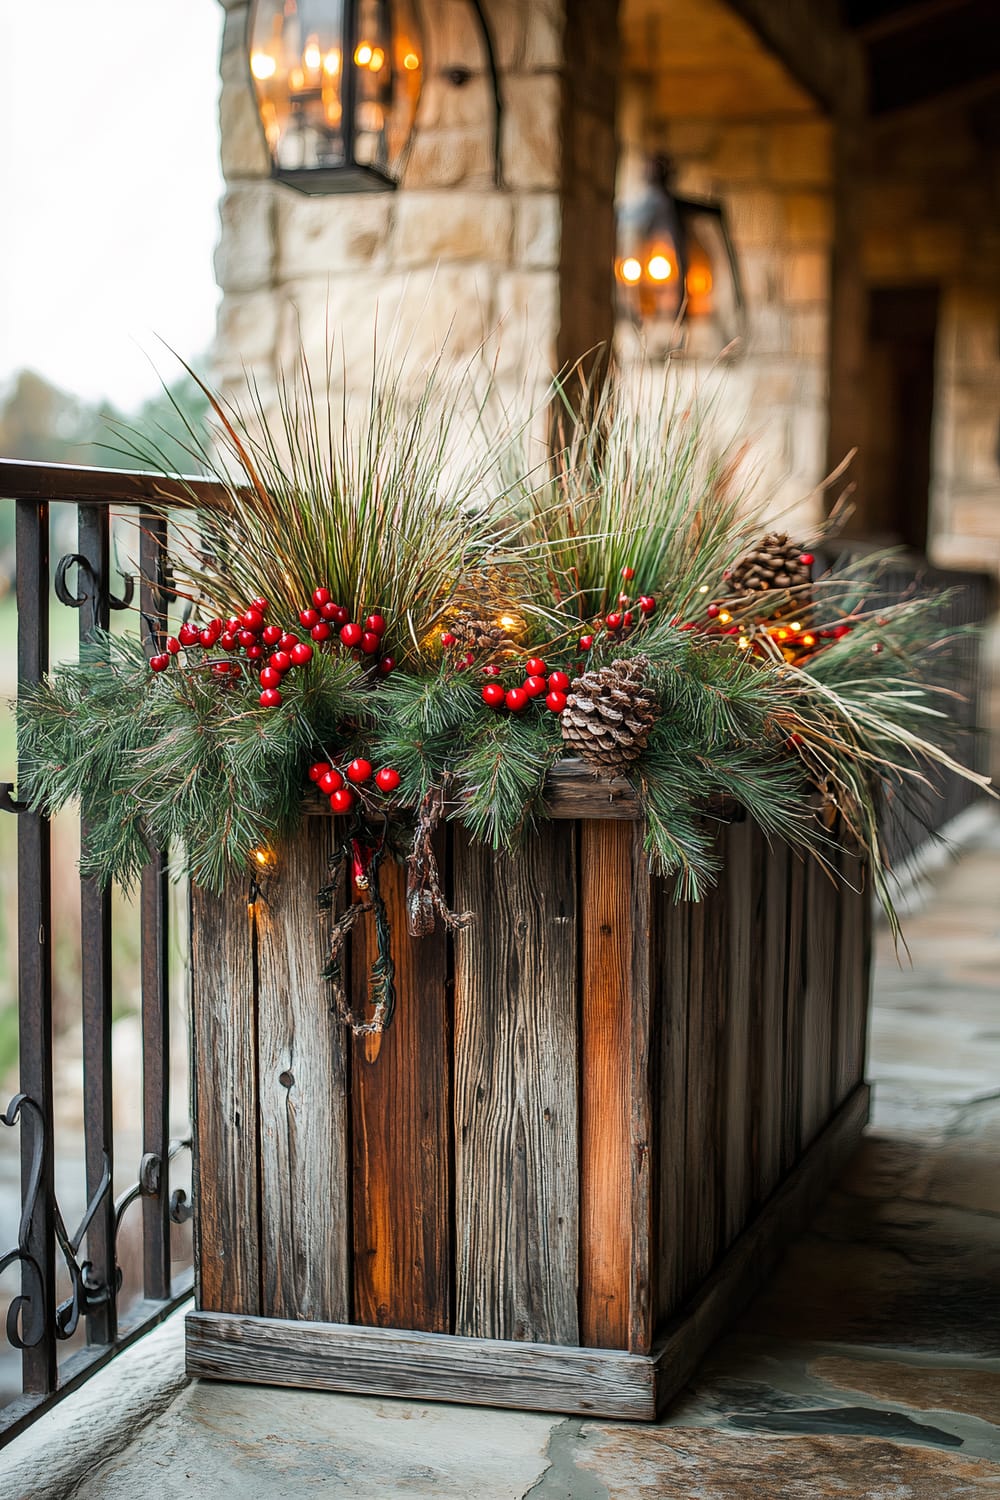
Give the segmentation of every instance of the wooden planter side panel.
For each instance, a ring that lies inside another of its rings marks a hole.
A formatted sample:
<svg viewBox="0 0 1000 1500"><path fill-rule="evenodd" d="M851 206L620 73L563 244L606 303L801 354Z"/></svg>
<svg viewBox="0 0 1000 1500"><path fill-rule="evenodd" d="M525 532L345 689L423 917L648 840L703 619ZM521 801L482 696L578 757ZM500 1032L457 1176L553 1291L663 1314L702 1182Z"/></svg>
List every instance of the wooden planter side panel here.
<svg viewBox="0 0 1000 1500"><path fill-rule="evenodd" d="M358 1324L448 1333L451 1325L451 1205L450 1034L447 939L440 929L420 940L408 937L405 899L406 871L389 860L382 866L381 887L391 928L399 1006L393 1024L383 1036L355 1039L352 1051L352 1165L354 1321ZM355 1011L363 1011L374 952L374 935L370 924L355 945L353 969Z"/></svg>
<svg viewBox="0 0 1000 1500"><path fill-rule="evenodd" d="M814 859L807 865L803 937L803 987L801 1007L800 1149L805 1149L824 1126L832 1111L833 1037L836 1024L836 943L838 928L838 893L830 874Z"/></svg>
<svg viewBox="0 0 1000 1500"><path fill-rule="evenodd" d="M195 1185L198 1208L197 1273L200 1307L207 1311L260 1313L259 1160L254 916L242 892L225 891L220 898L192 885L191 900L193 1059L195 1082Z"/></svg>
<svg viewBox="0 0 1000 1500"><path fill-rule="evenodd" d="M455 903L478 914L477 924L457 935L455 973L455 1103L456 1335L572 1345L580 1343L577 1304L579 1230L577 1064L579 1044L577 1006L576 835L571 823L545 824L515 857L496 855L456 831Z"/></svg>
<svg viewBox="0 0 1000 1500"><path fill-rule="evenodd" d="M279 872L256 905L258 969L258 1060L260 1124L262 1313L267 1316L339 1322L350 1318L349 1204L344 1164L347 1158L347 1089L344 1029L330 1008L330 999L319 978L325 956L325 918L317 909L316 892L328 881L333 832L327 820L310 819L297 837L279 849Z"/></svg>
<svg viewBox="0 0 1000 1500"><path fill-rule="evenodd" d="M761 1050L759 1132L759 1148L755 1171L754 1198L756 1203L763 1203L780 1183L786 1151L783 1139L783 1091L786 1075L786 992L788 977L789 901L794 859L787 845L778 841L768 847L762 835L758 834L764 853L760 882L763 905L760 934L761 972L759 1033Z"/></svg>
<svg viewBox="0 0 1000 1500"><path fill-rule="evenodd" d="M857 856L845 850L838 856L841 884L838 893L838 921L836 1031L834 1052L833 1105L841 1103L863 1077L864 1071L869 996L871 981L872 904L865 866Z"/></svg>

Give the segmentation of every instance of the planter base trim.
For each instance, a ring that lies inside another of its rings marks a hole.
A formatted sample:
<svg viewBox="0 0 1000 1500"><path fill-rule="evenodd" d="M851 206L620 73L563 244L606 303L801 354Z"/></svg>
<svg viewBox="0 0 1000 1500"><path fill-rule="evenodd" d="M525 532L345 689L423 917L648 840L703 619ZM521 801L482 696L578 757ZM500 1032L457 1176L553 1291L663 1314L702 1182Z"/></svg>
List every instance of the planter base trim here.
<svg viewBox="0 0 1000 1500"><path fill-rule="evenodd" d="M460 1337L401 1330L195 1311L186 1318L188 1374L195 1377L368 1394L418 1400L436 1400L651 1421L691 1374L700 1358L756 1291L789 1239L800 1229L855 1150L868 1117L869 1088L862 1084L846 1100L777 1192L729 1250L720 1265L671 1324L648 1356L620 1351Z"/></svg>

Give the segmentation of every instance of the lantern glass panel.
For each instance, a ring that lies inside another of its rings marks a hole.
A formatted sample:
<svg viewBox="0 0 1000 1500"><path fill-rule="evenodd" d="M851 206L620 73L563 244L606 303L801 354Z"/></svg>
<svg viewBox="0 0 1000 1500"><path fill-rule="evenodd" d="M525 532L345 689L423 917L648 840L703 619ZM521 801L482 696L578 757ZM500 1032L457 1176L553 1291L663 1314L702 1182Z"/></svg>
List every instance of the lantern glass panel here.
<svg viewBox="0 0 1000 1500"><path fill-rule="evenodd" d="M255 0L250 27L250 67L262 122L276 175L298 180L299 174L348 174L359 168L382 184L390 183L412 130L423 72L423 57L413 7L399 0L390 5L387 0Z"/></svg>

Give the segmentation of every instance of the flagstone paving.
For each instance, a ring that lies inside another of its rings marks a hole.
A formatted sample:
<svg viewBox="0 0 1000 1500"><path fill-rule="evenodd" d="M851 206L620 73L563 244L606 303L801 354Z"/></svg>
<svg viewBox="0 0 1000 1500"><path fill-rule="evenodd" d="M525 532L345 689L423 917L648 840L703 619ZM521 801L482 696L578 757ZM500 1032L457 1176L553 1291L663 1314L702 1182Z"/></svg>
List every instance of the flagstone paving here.
<svg viewBox="0 0 1000 1500"><path fill-rule="evenodd" d="M11 1446L0 1465L0 1493L12 1500L208 1497L212 1499L322 1495L353 1500L469 1497L473 1500L822 1500L950 1500L954 1497L1000 1496L1000 822L997 817L954 866L936 875L928 903L905 924L913 964L897 967L887 933L879 935L869 1074L874 1083L873 1122L860 1153L738 1326L709 1354L695 1378L657 1425L639 1425L230 1385L182 1383L179 1319L120 1360L159 1360L175 1381L165 1410L98 1454L101 1460L84 1477L86 1411L72 1412L75 1397ZM76 1468L64 1457L77 1444ZM91 1408L102 1398L95 1380Z"/></svg>

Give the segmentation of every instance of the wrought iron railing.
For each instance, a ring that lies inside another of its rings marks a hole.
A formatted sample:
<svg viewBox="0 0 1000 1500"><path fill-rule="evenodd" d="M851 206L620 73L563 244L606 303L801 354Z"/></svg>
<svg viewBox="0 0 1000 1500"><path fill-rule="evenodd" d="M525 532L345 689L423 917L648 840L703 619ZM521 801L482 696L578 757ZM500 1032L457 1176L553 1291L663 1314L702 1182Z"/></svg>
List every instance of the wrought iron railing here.
<svg viewBox="0 0 1000 1500"><path fill-rule="evenodd" d="M112 1028L114 994L111 896L94 880L79 877L85 1211L73 1230L64 1223L55 1187L52 871L49 823L17 802L13 783L0 783L0 814L17 816L17 967L19 1087L0 1119L20 1134L21 1208L17 1226L0 1225L0 1273L20 1269L20 1289L9 1299L5 1336L21 1353L21 1395L0 1410L0 1441L8 1438L178 1305L191 1291L191 1273L171 1274L171 1226L190 1217L191 1206L182 1187L171 1190L170 1164L190 1141L170 1138L169 1097L169 899L166 852L153 853L142 874L139 904L142 1143L134 1184L116 1195L118 1165L114 1159ZM15 526L18 684L37 683L49 667L50 580L59 603L78 610L81 642L96 628L108 628L112 611L137 606L153 639L164 634L169 600L166 583L167 506L188 504L188 488L141 474L0 461L0 506L14 506ZM127 1209L142 1202L142 1295L119 1314L119 1233ZM138 584L130 577L113 592L110 543L112 507L127 507L138 524ZM50 567L50 503L67 502L77 510L77 548ZM60 1360L59 1345L72 1338L83 1319L87 1346ZM84 846L88 836L85 818L80 831ZM69 1294L58 1295L57 1277ZM213 487L193 480L194 490Z"/></svg>

